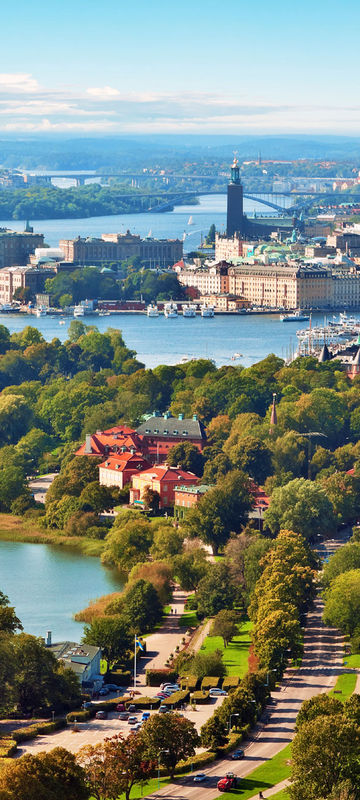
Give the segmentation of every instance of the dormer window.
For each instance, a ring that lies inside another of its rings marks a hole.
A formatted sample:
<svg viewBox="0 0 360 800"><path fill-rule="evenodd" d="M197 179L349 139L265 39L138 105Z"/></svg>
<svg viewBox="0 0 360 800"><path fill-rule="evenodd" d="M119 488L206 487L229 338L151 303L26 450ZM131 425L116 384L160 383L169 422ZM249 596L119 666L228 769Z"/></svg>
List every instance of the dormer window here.
<svg viewBox="0 0 360 800"><path fill-rule="evenodd" d="M178 435L179 433L179 431L175 429L173 432L174 435Z"/></svg>
<svg viewBox="0 0 360 800"><path fill-rule="evenodd" d="M154 434L158 434L159 433L159 429L154 429Z"/></svg>
<svg viewBox="0 0 360 800"><path fill-rule="evenodd" d="M188 431L187 430L183 430L183 435L188 435Z"/></svg>
<svg viewBox="0 0 360 800"><path fill-rule="evenodd" d="M146 429L145 432L146 434L150 434L151 432L151 430L150 429Z"/></svg>

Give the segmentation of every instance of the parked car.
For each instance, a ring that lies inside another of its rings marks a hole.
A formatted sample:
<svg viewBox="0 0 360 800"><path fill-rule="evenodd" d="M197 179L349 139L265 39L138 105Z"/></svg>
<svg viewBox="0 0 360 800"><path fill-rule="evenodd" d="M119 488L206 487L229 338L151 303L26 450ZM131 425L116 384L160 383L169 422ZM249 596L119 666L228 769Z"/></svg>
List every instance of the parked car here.
<svg viewBox="0 0 360 800"><path fill-rule="evenodd" d="M107 717L107 712L103 710L98 710L100 711L97 711L95 716L96 716L97 719L106 719Z"/></svg>
<svg viewBox="0 0 360 800"><path fill-rule="evenodd" d="M136 711L136 705L134 704L129 704L128 709L131 712Z"/></svg>
<svg viewBox="0 0 360 800"><path fill-rule="evenodd" d="M202 782L207 779L207 775L204 773L197 773L199 774L195 775L193 779L195 783Z"/></svg>
<svg viewBox="0 0 360 800"><path fill-rule="evenodd" d="M150 712L148 711L144 711L142 714L141 720L144 721L145 721L150 718Z"/></svg>
<svg viewBox="0 0 360 800"><path fill-rule="evenodd" d="M129 712L125 711L123 711L119 713L119 720L128 720L129 716Z"/></svg>
<svg viewBox="0 0 360 800"><path fill-rule="evenodd" d="M165 713L169 711L169 710L167 706L162 704L163 705L160 705L159 709L159 713Z"/></svg>
<svg viewBox="0 0 360 800"><path fill-rule="evenodd" d="M226 697L227 696L227 692L226 691L219 688L216 688L214 687L209 690L209 696L211 697L224 696Z"/></svg>
<svg viewBox="0 0 360 800"><path fill-rule="evenodd" d="M108 688L105 686L103 686L99 691L99 695L101 696L105 696L110 693L109 692Z"/></svg>
<svg viewBox="0 0 360 800"><path fill-rule="evenodd" d="M105 689L106 687L109 691L110 692L118 692L120 696L124 691L123 687L118 686L115 684L105 684Z"/></svg>
<svg viewBox="0 0 360 800"><path fill-rule="evenodd" d="M239 760L244 758L245 754L243 749L238 749L231 754L231 758L234 760Z"/></svg>
<svg viewBox="0 0 360 800"><path fill-rule="evenodd" d="M169 692L164 692L166 691L159 693L155 696L162 699L164 699L171 696L171 693Z"/></svg>
<svg viewBox="0 0 360 800"><path fill-rule="evenodd" d="M168 689L173 689L177 691L181 688L180 687L178 684L174 683L173 684L169 683L164 683L162 684L161 684L160 688L165 690Z"/></svg>
<svg viewBox="0 0 360 800"><path fill-rule="evenodd" d="M124 703L118 703L116 707L116 710L119 711L126 711L126 708Z"/></svg>
<svg viewBox="0 0 360 800"><path fill-rule="evenodd" d="M138 720L137 716L133 715L128 717L128 723L129 725L133 725L137 723L138 721Z"/></svg>

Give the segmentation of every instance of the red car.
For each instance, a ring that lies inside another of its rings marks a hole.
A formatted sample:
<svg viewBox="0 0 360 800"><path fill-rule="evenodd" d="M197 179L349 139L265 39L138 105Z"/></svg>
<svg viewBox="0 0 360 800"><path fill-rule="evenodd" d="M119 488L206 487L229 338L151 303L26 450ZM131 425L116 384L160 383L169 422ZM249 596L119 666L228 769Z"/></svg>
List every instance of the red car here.
<svg viewBox="0 0 360 800"><path fill-rule="evenodd" d="M219 791L231 791L231 790L236 788L237 782L236 776L232 773L227 773L225 777L219 780L217 784L217 787Z"/></svg>

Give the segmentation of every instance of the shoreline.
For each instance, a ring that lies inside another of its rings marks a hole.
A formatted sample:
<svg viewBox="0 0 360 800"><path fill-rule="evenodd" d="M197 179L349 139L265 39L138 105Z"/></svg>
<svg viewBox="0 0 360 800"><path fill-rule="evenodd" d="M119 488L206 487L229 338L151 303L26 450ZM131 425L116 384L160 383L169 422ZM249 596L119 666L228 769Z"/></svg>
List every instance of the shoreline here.
<svg viewBox="0 0 360 800"><path fill-rule="evenodd" d="M103 541L84 537L66 537L60 533L52 532L47 529L42 530L35 525L31 520L25 521L18 517L8 514L0 514L0 541L10 541L16 543L23 543L42 544L69 548L75 550L85 556L100 557L104 547Z"/></svg>

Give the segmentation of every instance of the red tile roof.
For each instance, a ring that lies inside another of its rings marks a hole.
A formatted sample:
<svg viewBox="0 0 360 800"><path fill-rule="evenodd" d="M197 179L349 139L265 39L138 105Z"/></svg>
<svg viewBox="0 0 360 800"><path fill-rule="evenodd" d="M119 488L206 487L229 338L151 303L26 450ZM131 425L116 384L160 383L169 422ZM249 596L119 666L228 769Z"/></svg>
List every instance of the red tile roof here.
<svg viewBox="0 0 360 800"><path fill-rule="evenodd" d="M151 466L148 461L143 457L141 453L137 453L133 454L129 452L110 455L105 461L98 465L99 468L106 469L110 471L118 471L122 472L126 470L134 469L134 471L138 469L140 464L142 470L146 469Z"/></svg>
<svg viewBox="0 0 360 800"><path fill-rule="evenodd" d="M178 482L199 480L198 478L194 473L185 471L184 470L169 466L165 464L166 465L155 466L144 470L139 473L139 477L150 480L156 480L179 483Z"/></svg>

